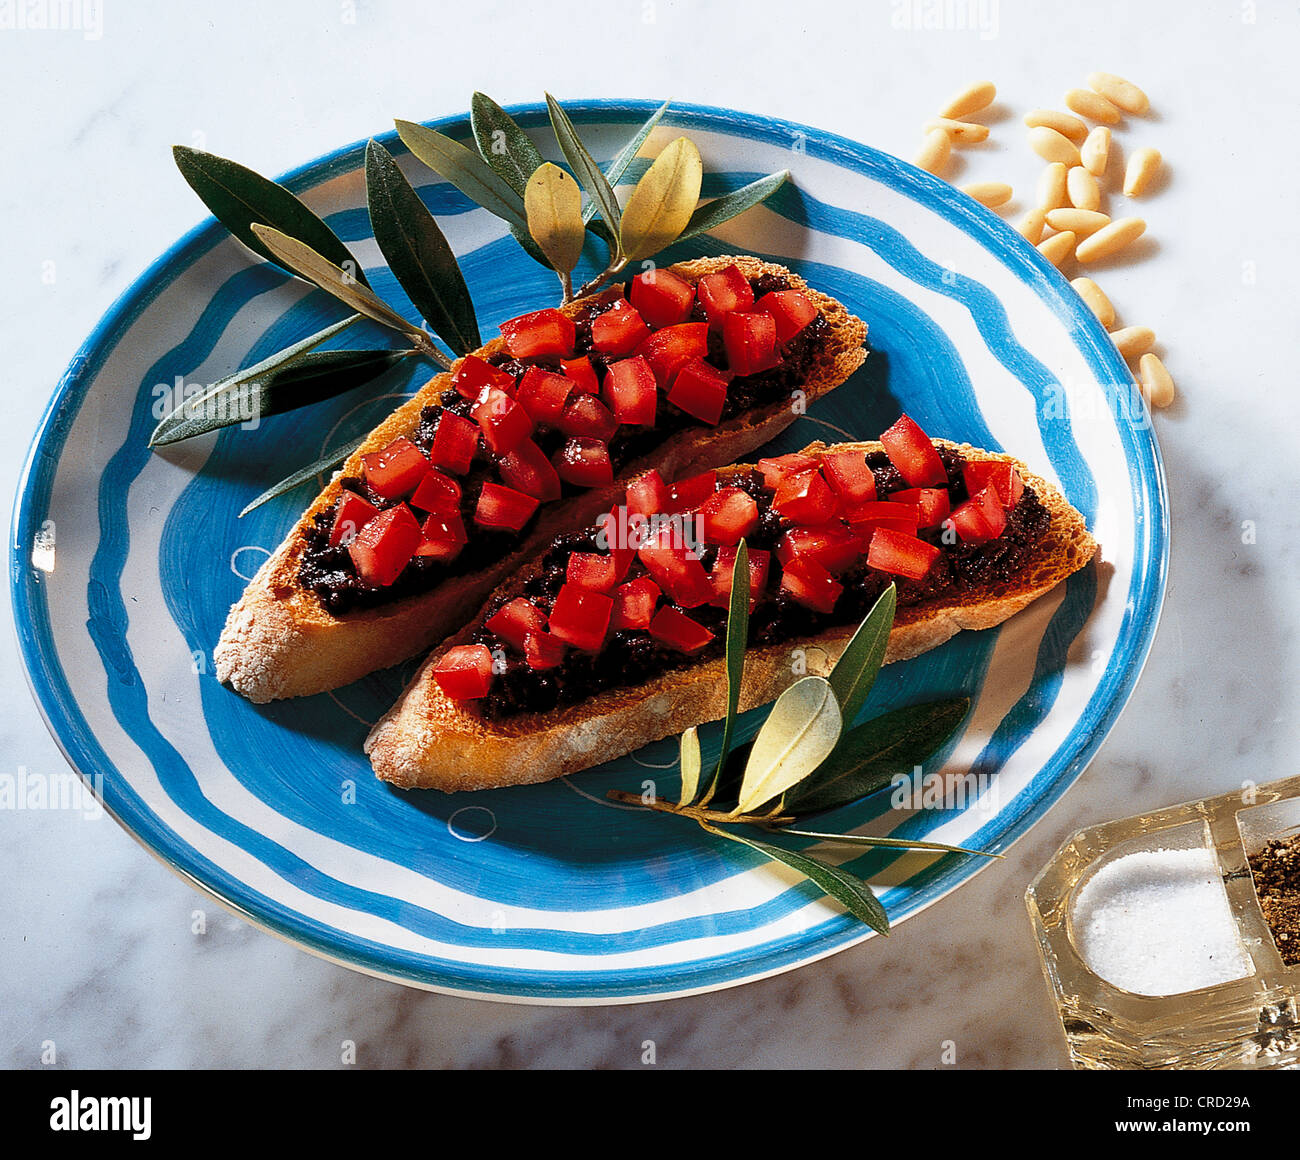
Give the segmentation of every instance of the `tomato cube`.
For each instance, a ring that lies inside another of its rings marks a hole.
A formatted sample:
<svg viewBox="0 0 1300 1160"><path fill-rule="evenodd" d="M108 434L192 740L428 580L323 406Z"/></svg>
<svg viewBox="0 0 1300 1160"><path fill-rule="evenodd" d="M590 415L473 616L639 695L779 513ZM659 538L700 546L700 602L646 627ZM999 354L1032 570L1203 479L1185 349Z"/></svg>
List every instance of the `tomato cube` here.
<svg viewBox="0 0 1300 1160"><path fill-rule="evenodd" d="M1024 490L1023 481L1018 471L1012 464L998 461L970 461L964 465L963 474L968 493L972 497L991 484L995 489L1002 506L1009 511L1017 504Z"/></svg>
<svg viewBox="0 0 1300 1160"><path fill-rule="evenodd" d="M612 554L573 552L569 557L566 568L566 582L600 592L609 592L621 577L618 570L618 562Z"/></svg>
<svg viewBox="0 0 1300 1160"><path fill-rule="evenodd" d="M484 527L518 531L530 520L540 504L538 499L511 488L487 481L483 485L474 513L474 521Z"/></svg>
<svg viewBox="0 0 1300 1160"><path fill-rule="evenodd" d="M895 501L892 497L886 501L872 501L852 507L845 514L845 519L858 534L870 539L872 531L878 527L885 527L915 535L919 525L919 508L917 504Z"/></svg>
<svg viewBox="0 0 1300 1160"><path fill-rule="evenodd" d="M413 513L405 504L399 504L382 512L369 521L348 545L348 550L358 576L364 583L373 587L385 587L392 584L406 567L423 539L421 528Z"/></svg>
<svg viewBox="0 0 1300 1160"><path fill-rule="evenodd" d="M724 345L730 369L737 375L744 376L756 374L776 366L780 362L776 347L776 324L772 316L764 313L731 313L724 317L722 328Z"/></svg>
<svg viewBox="0 0 1300 1160"><path fill-rule="evenodd" d="M544 631L547 620L545 613L529 600L521 597L511 600L486 620L485 625L487 629L518 649L523 650L525 637L530 633Z"/></svg>
<svg viewBox="0 0 1300 1160"><path fill-rule="evenodd" d="M457 474L464 474L469 471L478 445L479 431L477 424L464 417L444 411L437 423L429 457L436 466L442 467Z"/></svg>
<svg viewBox="0 0 1300 1160"><path fill-rule="evenodd" d="M527 368L520 380L515 398L533 421L555 426L574 387L573 380L537 366Z"/></svg>
<svg viewBox="0 0 1300 1160"><path fill-rule="evenodd" d="M487 388L480 402L471 412L472 416L482 429L485 441L492 452L502 454L510 451L532 435L533 423L526 410L509 395L496 388Z"/></svg>
<svg viewBox="0 0 1300 1160"><path fill-rule="evenodd" d="M646 359L654 373L657 384L666 391L670 388L678 371L686 364L696 359L703 359L708 353L708 323L683 323L655 331L637 348L636 354Z"/></svg>
<svg viewBox="0 0 1300 1160"><path fill-rule="evenodd" d="M738 550L737 546L724 546L719 549L711 575L715 596L709 603L724 608L729 608L735 563ZM767 550L748 548L750 596L749 606L752 613L766 588L770 567L771 553Z"/></svg>
<svg viewBox="0 0 1300 1160"><path fill-rule="evenodd" d="M874 530L868 551L867 562L870 567L892 574L919 581L924 579L941 552L938 548L906 533L882 527Z"/></svg>
<svg viewBox="0 0 1300 1160"><path fill-rule="evenodd" d="M471 401L477 401L486 388L495 388L512 394L515 388L515 379L513 375L494 366L485 360L475 355L467 355L461 361L452 379L452 385L462 396Z"/></svg>
<svg viewBox="0 0 1300 1160"><path fill-rule="evenodd" d="M493 661L491 653L486 644L453 646L440 658L434 669L433 678L447 697L457 701L478 699L486 695L490 689L493 673Z"/></svg>
<svg viewBox="0 0 1300 1160"><path fill-rule="evenodd" d="M553 458L553 465L561 480L582 487L591 488L611 484L614 474L607 444L601 440L584 437L570 437Z"/></svg>
<svg viewBox="0 0 1300 1160"><path fill-rule="evenodd" d="M821 460L821 468L827 481L846 504L855 504L876 500L876 490L874 474L866 462L865 453L858 451L844 451L825 454Z"/></svg>
<svg viewBox="0 0 1300 1160"><path fill-rule="evenodd" d="M412 492L428 469L429 462L417 446L409 438L399 437L379 451L362 456L362 473L371 490L387 499L400 499Z"/></svg>
<svg viewBox="0 0 1300 1160"><path fill-rule="evenodd" d="M680 368L668 393L668 401L690 415L714 426L720 421L726 400L728 383L732 376L731 372L718 370L702 358L695 358Z"/></svg>
<svg viewBox="0 0 1300 1160"><path fill-rule="evenodd" d="M714 639L713 633L678 610L665 605L657 610L649 626L650 635L669 647L688 654L700 651Z"/></svg>
<svg viewBox="0 0 1300 1160"><path fill-rule="evenodd" d="M566 582L559 591L549 618L549 631L564 642L580 649L591 651L599 649L604 640L613 611L614 601L609 595Z"/></svg>
<svg viewBox="0 0 1300 1160"><path fill-rule="evenodd" d="M820 527L798 527L789 529L782 537L777 546L777 558L785 566L796 558L814 561L831 573L842 572L857 563L865 550L866 544L860 535L838 523L833 523Z"/></svg>
<svg viewBox="0 0 1300 1160"><path fill-rule="evenodd" d="M648 629L650 625L661 591L651 578L643 576L619 586L614 593L614 606L610 627L615 631L622 629Z"/></svg>
<svg viewBox="0 0 1300 1160"><path fill-rule="evenodd" d="M695 511L699 509L716 490L716 471L711 470L681 480L670 486L667 510L672 513Z"/></svg>
<svg viewBox="0 0 1300 1160"><path fill-rule="evenodd" d="M638 550L638 557L657 584L681 607L692 608L709 602L715 594L712 583L700 560L690 553L685 545L674 542L678 537L671 525L659 529L656 536Z"/></svg>
<svg viewBox="0 0 1300 1160"><path fill-rule="evenodd" d="M794 290L785 290L767 293L755 303L754 312L768 314L774 319L776 326L776 340L779 345L787 342L801 331L818 316L817 307L801 292Z"/></svg>
<svg viewBox="0 0 1300 1160"><path fill-rule="evenodd" d="M415 555L427 557L446 562L457 557L468 540L463 521L459 511L432 513L422 526L423 539L415 551Z"/></svg>
<svg viewBox="0 0 1300 1160"><path fill-rule="evenodd" d="M906 505L916 508L917 518L916 526L920 528L938 527L948 518L950 511L950 497L948 491L942 488L933 489L919 488L902 490L888 495L888 502Z"/></svg>
<svg viewBox="0 0 1300 1160"><path fill-rule="evenodd" d="M635 479L627 488L625 504L629 513L642 515L647 517L668 512L670 503L670 491L657 470L651 469Z"/></svg>
<svg viewBox="0 0 1300 1160"><path fill-rule="evenodd" d="M502 481L511 488L545 503L560 498L562 491L560 479L554 467L536 443L530 439L524 441L498 460L497 469Z"/></svg>
<svg viewBox="0 0 1300 1160"><path fill-rule="evenodd" d="M644 272L633 279L631 289L631 303L650 327L661 328L683 322L689 317L694 306L695 292L691 284L670 270L656 268Z"/></svg>
<svg viewBox="0 0 1300 1160"><path fill-rule="evenodd" d="M759 527L759 514L756 501L746 492L736 487L724 487L713 492L698 508L703 521L705 540L710 543L733 546L743 538L751 536Z"/></svg>
<svg viewBox="0 0 1300 1160"><path fill-rule="evenodd" d="M409 501L412 506L428 513L458 511L462 494L460 486L454 479L430 466L421 481L412 494Z"/></svg>
<svg viewBox="0 0 1300 1160"><path fill-rule="evenodd" d="M331 547L349 544L369 521L379 513L379 509L360 496L349 490L344 490L337 503L334 522L331 528L329 543Z"/></svg>
<svg viewBox="0 0 1300 1160"><path fill-rule="evenodd" d="M826 482L820 471L811 471L802 474L788 477L777 487L773 502L773 509L794 524L805 525L818 525L827 523L834 518L838 509L838 502L835 494Z"/></svg>
<svg viewBox="0 0 1300 1160"><path fill-rule="evenodd" d="M805 606L824 613L832 612L844 586L837 582L828 570L813 560L802 557L796 557L783 567L781 589L790 593L793 599Z"/></svg>
<svg viewBox="0 0 1300 1160"><path fill-rule="evenodd" d="M893 426L881 435L880 439L890 460L912 488L946 487L948 480L946 470L930 438L910 417L903 415Z"/></svg>
<svg viewBox="0 0 1300 1160"><path fill-rule="evenodd" d="M969 500L953 509L949 518L960 539L965 543L978 544L995 538L1001 534L1006 524L1006 513L994 487L990 485Z"/></svg>
<svg viewBox="0 0 1300 1160"><path fill-rule="evenodd" d="M580 358L562 361L564 376L573 382L573 394L581 394L598 395L600 391L599 379L595 369L592 365L589 357L584 356Z"/></svg>
<svg viewBox="0 0 1300 1160"><path fill-rule="evenodd" d="M790 453L782 456L760 459L757 466L764 476L766 486L774 490L788 477L818 470L819 460L801 453Z"/></svg>
<svg viewBox="0 0 1300 1160"><path fill-rule="evenodd" d="M739 268L734 264L723 270L707 275L700 279L696 289L697 300L705 310L711 329L720 329L724 315L736 311L746 311L754 305L755 299L752 287Z"/></svg>
<svg viewBox="0 0 1300 1160"><path fill-rule="evenodd" d="M548 632L538 631L528 633L524 640L524 654L529 667L535 670L543 670L556 667L563 662L566 647L564 641Z"/></svg>
<svg viewBox="0 0 1300 1160"><path fill-rule="evenodd" d="M577 394L571 397L557 423L558 429L567 434L596 439L607 443L617 431L619 422L606 406L593 394Z"/></svg>
<svg viewBox="0 0 1300 1160"><path fill-rule="evenodd" d="M502 324L500 328L506 352L517 359L551 357L566 359L573 357L576 332L575 323L554 307L523 315Z"/></svg>
<svg viewBox="0 0 1300 1160"><path fill-rule="evenodd" d="M613 363L608 366L603 387L603 396L619 423L637 425L654 425L657 406L657 384L653 370L645 358L637 356Z"/></svg>
<svg viewBox="0 0 1300 1160"><path fill-rule="evenodd" d="M624 356L632 353L650 333L650 328L639 312L625 300L619 300L613 307L594 318L591 323L592 345L599 352L612 356Z"/></svg>

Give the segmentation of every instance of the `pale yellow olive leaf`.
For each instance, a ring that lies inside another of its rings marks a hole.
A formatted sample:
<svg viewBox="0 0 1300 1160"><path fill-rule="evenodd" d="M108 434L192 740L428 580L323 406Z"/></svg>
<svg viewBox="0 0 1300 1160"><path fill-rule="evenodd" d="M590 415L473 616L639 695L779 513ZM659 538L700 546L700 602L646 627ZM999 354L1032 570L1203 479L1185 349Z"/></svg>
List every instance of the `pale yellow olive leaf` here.
<svg viewBox="0 0 1300 1160"><path fill-rule="evenodd" d="M796 681L777 700L754 741L747 763L735 813L749 813L770 802L813 772L832 752L840 738L842 721L839 704L831 684L823 677L809 676Z"/></svg>
<svg viewBox="0 0 1300 1160"><path fill-rule="evenodd" d="M698 794L701 768L701 754L697 728L692 726L681 735L680 744L681 785L680 804L690 805Z"/></svg>
<svg viewBox="0 0 1300 1160"><path fill-rule="evenodd" d="M703 175L702 161L696 145L685 137L679 137L665 148L637 184L622 213L620 237L623 250L629 261L638 261L649 257L673 243L685 229L698 203Z"/></svg>
<svg viewBox="0 0 1300 1160"><path fill-rule="evenodd" d="M557 165L547 162L536 169L525 184L524 201L529 233L557 272L568 273L575 267L581 255L585 234L582 216L581 191L576 181Z"/></svg>

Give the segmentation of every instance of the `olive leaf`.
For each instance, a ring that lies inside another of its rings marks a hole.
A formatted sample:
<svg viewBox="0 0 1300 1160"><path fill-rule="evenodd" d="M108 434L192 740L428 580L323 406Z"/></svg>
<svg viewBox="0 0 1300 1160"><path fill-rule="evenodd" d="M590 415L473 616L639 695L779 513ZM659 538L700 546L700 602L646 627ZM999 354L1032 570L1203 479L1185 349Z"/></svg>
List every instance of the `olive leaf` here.
<svg viewBox="0 0 1300 1160"><path fill-rule="evenodd" d="M686 227L698 203L703 173L702 161L697 147L685 136L677 138L668 145L641 178L624 208L619 233L622 251L630 261L646 259L676 241Z"/></svg>
<svg viewBox="0 0 1300 1160"><path fill-rule="evenodd" d="M786 170L755 181L739 189L715 199L695 209L685 227L677 237L676 241L684 241L713 230L717 227L767 198L790 177L790 172Z"/></svg>
<svg viewBox="0 0 1300 1160"><path fill-rule="evenodd" d="M824 893L838 901L854 916L882 934L889 934L889 923L887 913L868 885L847 871L804 854L701 822L702 827L709 832L747 846L803 874L817 885Z"/></svg>
<svg viewBox="0 0 1300 1160"><path fill-rule="evenodd" d="M339 267L350 271L358 282L368 285L360 264L329 226L288 189L233 161L189 147L177 145L173 147L174 160L183 177L217 219L237 238L254 252L289 271L294 272L257 237L252 229L253 223L263 223L301 240Z"/></svg>
<svg viewBox="0 0 1300 1160"><path fill-rule="evenodd" d="M390 269L434 332L440 336L455 355L463 355L481 346L474 306L456 257L435 220L387 150L372 139L365 149L365 171L369 214L375 239Z"/></svg>
<svg viewBox="0 0 1300 1160"><path fill-rule="evenodd" d="M812 775L785 795L784 812L799 817L846 806L887 785L896 773L909 771L926 760L948 740L969 711L970 701L966 697L909 706L886 713L848 731L835 751Z"/></svg>
<svg viewBox="0 0 1300 1160"><path fill-rule="evenodd" d="M681 779L680 802L685 803L692 801L698 792L702 762L697 728L693 726L683 732L680 739L680 757Z"/></svg>
<svg viewBox="0 0 1300 1160"><path fill-rule="evenodd" d="M846 647L828 677L840 706L845 725L852 725L866 700L884 659L896 610L896 586L892 583L875 602Z"/></svg>
<svg viewBox="0 0 1300 1160"><path fill-rule="evenodd" d="M616 237L619 233L621 213L611 182L601 170L583 144L567 114L551 94L546 93L545 97L553 129L561 150L577 178L596 206L605 222Z"/></svg>
<svg viewBox="0 0 1300 1160"><path fill-rule="evenodd" d="M828 844L919 851L948 852L980 856L990 858L1003 858L1002 854L923 840L900 839L868 835L825 833L798 829L791 826L783 826L774 831L781 834L814 839Z"/></svg>
<svg viewBox="0 0 1300 1160"><path fill-rule="evenodd" d="M841 718L839 706L829 682L817 675L799 679L781 694L753 742L739 794L735 814L748 814L776 798L813 772L831 754L840 738Z"/></svg>
<svg viewBox="0 0 1300 1160"><path fill-rule="evenodd" d="M471 101L471 127L481 156L520 197L524 197L528 179L545 161L532 140L499 104L481 92L474 92Z"/></svg>
<svg viewBox="0 0 1300 1160"><path fill-rule="evenodd" d="M670 102L666 101L641 125L637 132L624 146L616 156L605 171L606 178L611 187L617 186L620 180L653 130L657 126L669 107ZM593 199L583 211L583 222L589 222L596 212L597 206Z"/></svg>
<svg viewBox="0 0 1300 1160"><path fill-rule="evenodd" d="M735 718L737 712L743 677L744 653L747 645L751 586L747 544L742 537L737 546L737 552L733 567L725 647L725 661L728 685L727 709L718 762L704 795L703 804L707 804L714 796L728 761Z"/></svg>
<svg viewBox="0 0 1300 1160"><path fill-rule="evenodd" d="M581 257L585 234L581 211L582 205L581 191L574 179L558 166L546 161L529 177L524 196L525 209L530 234L553 268L564 277L570 274Z"/></svg>
<svg viewBox="0 0 1300 1160"><path fill-rule="evenodd" d="M242 509L239 513L240 518L272 499L293 489L314 478L322 472L343 462L365 441L366 436L362 436L289 475L262 493Z"/></svg>

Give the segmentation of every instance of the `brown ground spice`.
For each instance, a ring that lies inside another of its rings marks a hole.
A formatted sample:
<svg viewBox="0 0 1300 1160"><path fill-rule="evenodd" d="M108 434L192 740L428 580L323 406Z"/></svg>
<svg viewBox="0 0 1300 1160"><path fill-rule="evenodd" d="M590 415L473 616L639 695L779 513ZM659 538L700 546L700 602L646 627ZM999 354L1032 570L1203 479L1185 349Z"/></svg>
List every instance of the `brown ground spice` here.
<svg viewBox="0 0 1300 1160"><path fill-rule="evenodd" d="M1248 859L1262 910L1284 963L1291 965L1300 964L1300 834L1287 839L1274 839Z"/></svg>

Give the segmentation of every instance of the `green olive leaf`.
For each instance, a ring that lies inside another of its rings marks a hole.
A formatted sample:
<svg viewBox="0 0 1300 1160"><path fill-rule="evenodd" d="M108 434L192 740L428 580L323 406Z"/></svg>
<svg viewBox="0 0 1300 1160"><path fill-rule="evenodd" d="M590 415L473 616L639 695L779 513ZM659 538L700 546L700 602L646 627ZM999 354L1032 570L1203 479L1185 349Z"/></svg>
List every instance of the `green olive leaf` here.
<svg viewBox="0 0 1300 1160"><path fill-rule="evenodd" d="M727 221L769 197L790 177L789 171L783 171L758 180L700 206L692 213L690 219L676 240L684 241L713 230Z"/></svg>
<svg viewBox="0 0 1300 1160"><path fill-rule="evenodd" d="M259 495L239 512L239 519L268 501L297 487L347 459L368 437L363 435L308 465L292 473Z"/></svg>
<svg viewBox="0 0 1300 1160"><path fill-rule="evenodd" d="M771 832L817 840L826 844L932 852L947 852L1002 859L1004 855L996 853L923 840L899 839L868 835L825 833L800 829L789 826L781 826Z"/></svg>
<svg viewBox="0 0 1300 1160"><path fill-rule="evenodd" d="M680 757L681 779L680 804L690 804L698 793L702 763L697 727L692 726L683 732L680 739Z"/></svg>
<svg viewBox="0 0 1300 1160"><path fill-rule="evenodd" d="M620 226L621 211L611 183L596 163L586 148L567 114L551 94L545 96L554 133L566 160L600 212L609 229L617 237Z"/></svg>
<svg viewBox="0 0 1300 1160"><path fill-rule="evenodd" d="M851 726L862 708L884 660L896 609L896 586L892 583L877 600L844 650L828 677L839 703L845 726Z"/></svg>
<svg viewBox="0 0 1300 1160"><path fill-rule="evenodd" d="M585 236L585 229L582 217L582 196L577 182L558 166L546 161L529 178L523 195L529 233L554 270L562 274L570 273L580 260Z"/></svg>
<svg viewBox="0 0 1300 1160"><path fill-rule="evenodd" d="M481 92L474 92L471 101L471 126L480 155L520 197L524 197L528 180L544 161L532 140L499 104Z"/></svg>
<svg viewBox="0 0 1300 1160"><path fill-rule="evenodd" d="M624 146L605 171L606 178L611 187L617 186L620 180L653 130L658 124L668 109L670 102L666 101L641 125L637 132ZM584 222L589 222L598 208L594 200L585 207L583 214Z"/></svg>
<svg viewBox="0 0 1300 1160"><path fill-rule="evenodd" d="M841 712L832 687L823 677L809 676L797 681L781 694L753 742L739 794L735 813L748 814L776 798L814 772L835 748L841 733Z"/></svg>
<svg viewBox="0 0 1300 1160"><path fill-rule="evenodd" d="M728 684L727 709L718 763L709 781L702 804L707 804L715 794L728 761L735 718L737 713L743 675L744 655L748 640L749 610L751 586L747 544L742 537L737 546L737 554L733 566L725 648L725 660Z"/></svg>
<svg viewBox="0 0 1300 1160"><path fill-rule="evenodd" d="M649 257L676 241L686 227L698 203L703 174L702 160L695 144L684 136L676 139L667 146L639 181L623 211L620 232L621 247L629 261L638 261Z"/></svg>

